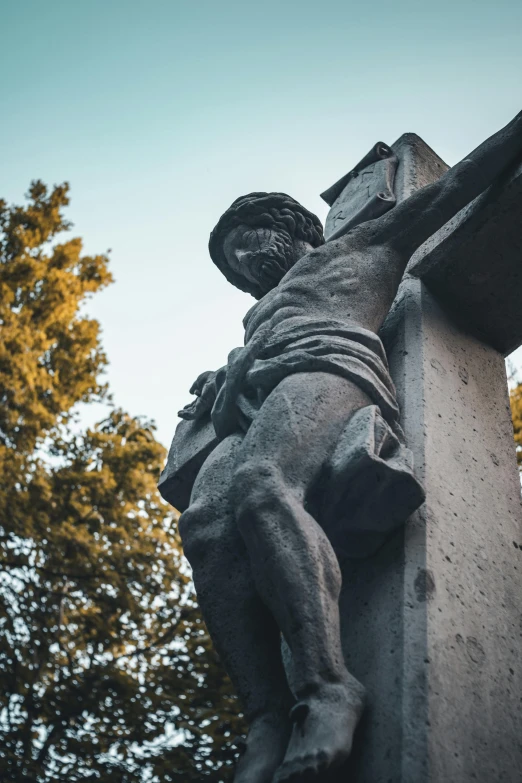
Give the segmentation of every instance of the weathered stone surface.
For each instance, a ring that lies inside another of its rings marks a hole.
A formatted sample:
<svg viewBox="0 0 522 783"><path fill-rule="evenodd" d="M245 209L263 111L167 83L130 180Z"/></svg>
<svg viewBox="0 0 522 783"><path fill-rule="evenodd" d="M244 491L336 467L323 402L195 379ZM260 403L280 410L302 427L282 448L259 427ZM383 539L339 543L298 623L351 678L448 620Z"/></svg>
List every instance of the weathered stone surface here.
<svg viewBox="0 0 522 783"><path fill-rule="evenodd" d="M158 482L158 488L163 498L182 513L189 505L192 488L198 473L205 460L218 443L215 431L209 413L201 418L194 420L183 420L179 422L167 457L167 462Z"/></svg>
<svg viewBox="0 0 522 783"><path fill-rule="evenodd" d="M518 783L522 766L522 666L519 652L522 638L522 550L517 546L522 540L519 481L514 453L504 363L500 354L463 331L450 319L420 280L407 275L381 332L396 386L407 442L414 452L415 466L427 492L426 503L370 561L343 564L343 589L340 600L343 647L348 667L369 690L369 708L362 720L352 757L337 779L342 783L445 783L449 781L488 783L499 780ZM399 156L398 198L440 176L446 165L417 137L407 133L393 148Z"/></svg>

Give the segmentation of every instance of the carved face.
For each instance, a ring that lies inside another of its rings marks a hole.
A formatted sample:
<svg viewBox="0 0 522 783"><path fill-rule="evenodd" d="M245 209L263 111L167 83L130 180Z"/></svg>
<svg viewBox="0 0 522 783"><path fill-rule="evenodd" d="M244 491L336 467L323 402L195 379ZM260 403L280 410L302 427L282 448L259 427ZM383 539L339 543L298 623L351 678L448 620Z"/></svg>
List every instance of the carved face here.
<svg viewBox="0 0 522 783"><path fill-rule="evenodd" d="M230 231L224 240L223 250L226 258L231 268L250 282L257 283L264 294L276 286L287 272L300 257L311 250L312 246L305 242L293 240L287 232L261 227L254 228L246 225L239 225Z"/></svg>

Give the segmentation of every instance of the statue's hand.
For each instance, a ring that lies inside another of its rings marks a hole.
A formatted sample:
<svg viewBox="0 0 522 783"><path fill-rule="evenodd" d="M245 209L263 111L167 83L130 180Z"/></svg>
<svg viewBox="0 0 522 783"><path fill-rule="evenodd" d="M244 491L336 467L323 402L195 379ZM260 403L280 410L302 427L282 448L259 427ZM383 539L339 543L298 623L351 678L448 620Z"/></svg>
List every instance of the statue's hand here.
<svg viewBox="0 0 522 783"><path fill-rule="evenodd" d="M206 371L201 373L196 380L192 385L190 389L190 394L201 397L206 385L214 380L216 373L212 371Z"/></svg>
<svg viewBox="0 0 522 783"><path fill-rule="evenodd" d="M190 393L196 396L195 400L185 406L178 414L182 418L188 420L195 420L201 418L212 409L217 393L217 388L216 379L217 373L212 371L207 371L200 374L190 389Z"/></svg>

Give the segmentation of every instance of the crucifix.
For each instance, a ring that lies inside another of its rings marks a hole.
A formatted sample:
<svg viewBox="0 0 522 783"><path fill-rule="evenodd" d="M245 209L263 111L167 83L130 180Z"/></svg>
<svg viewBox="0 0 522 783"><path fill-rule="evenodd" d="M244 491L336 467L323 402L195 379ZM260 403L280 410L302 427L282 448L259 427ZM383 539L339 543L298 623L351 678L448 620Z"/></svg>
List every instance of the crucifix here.
<svg viewBox="0 0 522 783"><path fill-rule="evenodd" d="M503 354L522 342L522 320L518 303L522 172L515 167L522 153L522 115L450 170L416 135L406 134L394 145L377 144L359 164L323 195L331 205L324 240L318 219L287 195L255 193L237 200L220 220L210 239L210 256L230 281L260 299L245 318L245 346L232 352L225 367L200 375L193 388L197 399L184 410L160 484L163 496L182 511L181 531L210 633L244 701L252 728L235 778L242 783L318 780L338 768L339 781L404 783L507 780L517 783L522 765L520 623L522 552L519 490L509 418Z"/></svg>

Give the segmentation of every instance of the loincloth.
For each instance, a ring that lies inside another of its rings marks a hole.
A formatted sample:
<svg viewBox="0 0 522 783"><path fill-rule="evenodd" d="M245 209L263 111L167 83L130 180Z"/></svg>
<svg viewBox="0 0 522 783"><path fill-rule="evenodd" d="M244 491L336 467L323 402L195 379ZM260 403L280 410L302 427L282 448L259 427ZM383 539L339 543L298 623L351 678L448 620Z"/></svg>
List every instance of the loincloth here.
<svg viewBox="0 0 522 783"><path fill-rule="evenodd" d="M266 398L285 377L294 373L324 372L342 376L354 383L379 407L382 415L399 438L403 440L394 385L390 375L383 346L377 335L361 327L331 322L314 321L302 323L273 335L266 330L258 332L245 347L236 349L229 354L226 375L220 388L212 411L212 419L219 439L239 430L246 432Z"/></svg>

